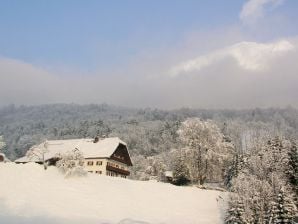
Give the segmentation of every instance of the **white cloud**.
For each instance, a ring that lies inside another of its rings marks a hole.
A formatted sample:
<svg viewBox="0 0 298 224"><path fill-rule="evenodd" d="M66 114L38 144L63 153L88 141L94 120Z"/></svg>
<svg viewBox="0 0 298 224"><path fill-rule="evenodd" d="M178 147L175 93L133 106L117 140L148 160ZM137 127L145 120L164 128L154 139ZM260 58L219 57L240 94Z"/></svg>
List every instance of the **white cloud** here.
<svg viewBox="0 0 298 224"><path fill-rule="evenodd" d="M283 0L248 0L243 6L239 16L240 16L241 21L246 24L253 24L260 18L264 16L264 11L265 7L272 7L274 8L280 5L285 1Z"/></svg>
<svg viewBox="0 0 298 224"><path fill-rule="evenodd" d="M214 51L210 53L182 63L178 65L173 67L170 71L170 75L175 76L182 74L196 71L197 72L205 68L223 60L227 58L233 58L241 69L252 71L259 71L267 69L270 64L274 58L281 56L286 53L294 49L295 47L292 43L286 40L281 40L281 41L269 43L243 42L238 43L231 46Z"/></svg>
<svg viewBox="0 0 298 224"><path fill-rule="evenodd" d="M180 77L174 78L165 75L173 61L182 61L186 58L192 58L198 52L205 51L208 46L203 50L198 48L178 49L156 60L157 56L150 60L143 60L147 63L133 63L139 66L125 69L120 73L108 75L100 73L85 74L85 76L79 76L75 73L67 76L62 75L59 71L53 72L35 65L17 60L0 58L0 107L11 103L22 104L69 103L100 103L104 102L121 106L144 107L176 108L181 107L218 108L239 108L284 106L289 105L298 106L297 101L298 95L297 88L298 78L297 74L298 66L297 62L298 50L291 50L298 46L298 36L282 41L267 43L241 42L231 45L234 41L218 45L227 47L218 47L214 50L193 60L182 63L171 70ZM198 73L204 73L204 75L179 75L190 72ZM217 35L221 41L223 35ZM167 59L174 54L172 60ZM155 74L148 78L147 74Z"/></svg>

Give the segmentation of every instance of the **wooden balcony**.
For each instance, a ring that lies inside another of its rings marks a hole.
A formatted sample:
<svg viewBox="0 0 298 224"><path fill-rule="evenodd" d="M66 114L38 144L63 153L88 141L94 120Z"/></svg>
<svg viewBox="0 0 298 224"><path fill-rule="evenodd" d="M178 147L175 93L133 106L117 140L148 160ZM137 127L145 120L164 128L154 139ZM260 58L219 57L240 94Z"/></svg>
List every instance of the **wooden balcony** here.
<svg viewBox="0 0 298 224"><path fill-rule="evenodd" d="M121 169L110 165L107 165L106 168L106 170L114 172L122 175L126 175L126 176L130 175L130 172L126 170Z"/></svg>

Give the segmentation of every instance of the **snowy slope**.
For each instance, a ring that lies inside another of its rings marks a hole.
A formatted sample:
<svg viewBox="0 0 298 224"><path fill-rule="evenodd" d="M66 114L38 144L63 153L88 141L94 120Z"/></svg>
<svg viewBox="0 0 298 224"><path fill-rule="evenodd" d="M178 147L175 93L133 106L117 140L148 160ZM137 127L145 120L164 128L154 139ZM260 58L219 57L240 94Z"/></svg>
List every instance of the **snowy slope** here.
<svg viewBox="0 0 298 224"><path fill-rule="evenodd" d="M65 179L54 166L45 171L38 164L18 164L8 163L6 164L0 164L0 223L99 223L119 223L123 224L136 223L159 223L176 224L209 223L211 224L222 223L222 208L224 204L224 197L223 193L215 191L201 190L194 187L178 187L168 184L153 182L142 182L110 177L100 176L94 174L90 174L86 177Z"/></svg>

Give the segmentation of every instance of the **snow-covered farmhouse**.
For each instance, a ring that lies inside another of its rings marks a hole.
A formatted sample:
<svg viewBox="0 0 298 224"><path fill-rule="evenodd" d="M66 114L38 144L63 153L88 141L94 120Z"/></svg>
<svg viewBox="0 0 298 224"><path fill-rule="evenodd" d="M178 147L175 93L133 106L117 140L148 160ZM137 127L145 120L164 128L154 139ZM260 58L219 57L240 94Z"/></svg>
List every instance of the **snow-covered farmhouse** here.
<svg viewBox="0 0 298 224"><path fill-rule="evenodd" d="M89 172L99 174L110 176L121 177L125 178L130 175L129 166L133 166L131 160L126 143L121 140L117 137L109 138L100 138L96 137L95 139L81 139L59 140L51 140L44 142L37 146L33 146L30 150L36 150L43 151L44 161L51 165L55 165L59 159L57 155L69 152L75 149L79 150L83 155L85 160L84 163L84 169ZM41 156L37 157L33 157L28 155L23 157L16 160L15 163L20 163L35 162L40 163L43 161Z"/></svg>

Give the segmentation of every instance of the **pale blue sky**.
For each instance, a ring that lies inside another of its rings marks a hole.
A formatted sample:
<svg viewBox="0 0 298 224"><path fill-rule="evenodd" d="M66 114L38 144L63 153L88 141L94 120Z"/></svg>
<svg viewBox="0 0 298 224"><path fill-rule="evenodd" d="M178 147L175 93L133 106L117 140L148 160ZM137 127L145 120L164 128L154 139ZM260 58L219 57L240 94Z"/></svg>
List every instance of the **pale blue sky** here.
<svg viewBox="0 0 298 224"><path fill-rule="evenodd" d="M151 48L168 47L176 44L183 40L188 33L200 31L200 32L239 24L239 13L245 1L241 0L147 0L92 0L53 0L49 1L41 0L6 0L0 0L0 56L14 58L31 63L46 65L73 66L84 69L92 70L102 66L106 67L124 64L130 57L134 57L139 52ZM298 1L290 0L277 10L284 14L298 22ZM294 31L286 27L283 31L285 35Z"/></svg>

